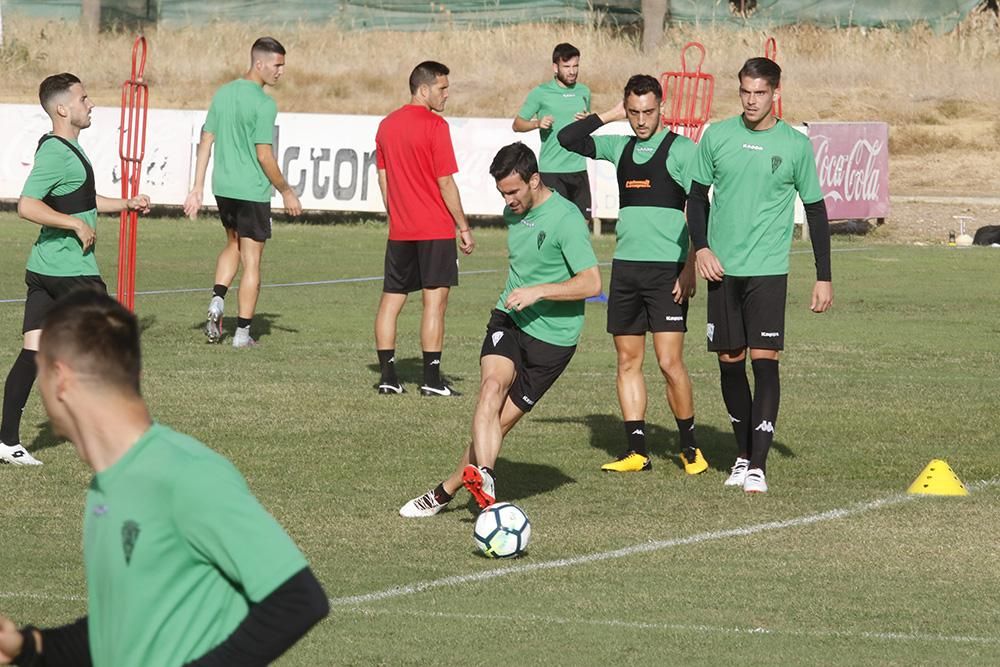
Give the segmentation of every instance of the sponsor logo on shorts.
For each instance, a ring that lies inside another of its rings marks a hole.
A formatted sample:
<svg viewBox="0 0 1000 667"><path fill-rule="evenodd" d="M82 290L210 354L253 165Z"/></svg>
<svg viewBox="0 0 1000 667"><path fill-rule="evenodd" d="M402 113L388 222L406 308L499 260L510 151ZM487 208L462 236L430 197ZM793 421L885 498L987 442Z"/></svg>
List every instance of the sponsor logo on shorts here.
<svg viewBox="0 0 1000 667"><path fill-rule="evenodd" d="M527 396L526 395L522 395L522 400L528 405L534 405L535 402Z"/></svg>
<svg viewBox="0 0 1000 667"><path fill-rule="evenodd" d="M714 339L715 325L712 323L707 323L707 337L709 341L713 341Z"/></svg>
<svg viewBox="0 0 1000 667"><path fill-rule="evenodd" d="M625 181L625 189L651 189L651 183L650 179L630 179Z"/></svg>
<svg viewBox="0 0 1000 667"><path fill-rule="evenodd" d="M683 316L674 316L668 315L664 317L666 321L683 321Z"/></svg>
<svg viewBox="0 0 1000 667"><path fill-rule="evenodd" d="M743 149L757 151L764 151L764 147L759 145L754 144L744 143L742 146Z"/></svg>
<svg viewBox="0 0 1000 667"><path fill-rule="evenodd" d="M780 332L771 332L761 331L760 333L761 337L768 338L777 338L781 336Z"/></svg>
<svg viewBox="0 0 1000 667"><path fill-rule="evenodd" d="M505 333L501 331L496 331L491 336L493 346L496 347L499 342L502 338Z"/></svg>
<svg viewBox="0 0 1000 667"><path fill-rule="evenodd" d="M764 420L755 428L756 431L760 431L774 434L774 427L772 422Z"/></svg>

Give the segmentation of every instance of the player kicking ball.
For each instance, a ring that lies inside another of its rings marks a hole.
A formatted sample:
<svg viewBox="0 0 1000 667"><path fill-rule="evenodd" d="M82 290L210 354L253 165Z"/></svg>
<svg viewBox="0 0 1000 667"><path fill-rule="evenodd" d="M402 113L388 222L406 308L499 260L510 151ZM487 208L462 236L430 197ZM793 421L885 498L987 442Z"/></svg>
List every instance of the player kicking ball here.
<svg viewBox="0 0 1000 667"><path fill-rule="evenodd" d="M406 503L398 512L405 518L434 516L446 506L463 485L483 509L496 501L494 467L506 434L532 409L563 372L575 352L583 324L585 299L601 293L601 277L586 224L578 208L542 183L534 153L522 143L514 143L499 150L489 169L505 202L504 218L508 231L509 270L506 284L488 322L481 353L481 383L472 425L472 439L454 472L432 490Z"/></svg>

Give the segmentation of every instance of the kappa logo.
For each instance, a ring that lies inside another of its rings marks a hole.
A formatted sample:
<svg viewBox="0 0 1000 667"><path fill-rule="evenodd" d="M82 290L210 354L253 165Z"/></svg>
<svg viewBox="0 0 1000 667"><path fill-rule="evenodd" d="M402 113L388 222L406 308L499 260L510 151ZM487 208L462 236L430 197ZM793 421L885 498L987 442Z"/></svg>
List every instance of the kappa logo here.
<svg viewBox="0 0 1000 667"><path fill-rule="evenodd" d="M635 435L639 435L643 436L645 435L643 430L639 428L637 428L630 434Z"/></svg>
<svg viewBox="0 0 1000 667"><path fill-rule="evenodd" d="M99 504L94 507L93 512L94 516L101 516L105 515L108 511L108 507L103 504Z"/></svg>
<svg viewBox="0 0 1000 667"><path fill-rule="evenodd" d="M132 520L126 520L122 526L122 543L126 564L129 565L137 541L139 536L140 530L138 523Z"/></svg>
<svg viewBox="0 0 1000 667"><path fill-rule="evenodd" d="M546 239L546 235L544 230L543 230L538 233L537 240L537 246L539 250Z"/></svg>
<svg viewBox="0 0 1000 667"><path fill-rule="evenodd" d="M731 421L731 423L741 423L741 420L737 419L730 414L728 415Z"/></svg>
<svg viewBox="0 0 1000 667"><path fill-rule="evenodd" d="M773 423L766 420L763 420L755 429L755 431L760 431L773 434L775 429L774 428Z"/></svg>
<svg viewBox="0 0 1000 667"><path fill-rule="evenodd" d="M536 225L534 223L526 219L522 219L521 218L520 223L530 228L532 228Z"/></svg>
<svg viewBox="0 0 1000 667"><path fill-rule="evenodd" d="M650 146L640 146L635 148L635 153L654 153L654 148Z"/></svg>
<svg viewBox="0 0 1000 667"><path fill-rule="evenodd" d="M714 339L715 325L712 323L707 323L707 337L709 341L713 341Z"/></svg>
<svg viewBox="0 0 1000 667"><path fill-rule="evenodd" d="M493 345L495 348L504 335L504 332L500 331L492 333L491 337Z"/></svg>
<svg viewBox="0 0 1000 667"><path fill-rule="evenodd" d="M768 338L777 338L781 336L780 332L771 332L761 331L760 333L761 337Z"/></svg>
<svg viewBox="0 0 1000 667"><path fill-rule="evenodd" d="M435 359L431 361L430 365L440 365L441 363L442 362L438 359Z"/></svg>
<svg viewBox="0 0 1000 667"><path fill-rule="evenodd" d="M669 315L665 316L665 321L683 321L684 317L682 316L674 316Z"/></svg>
<svg viewBox="0 0 1000 667"><path fill-rule="evenodd" d="M393 355L388 361L387 363L394 364L395 362L395 358Z"/></svg>
<svg viewBox="0 0 1000 667"><path fill-rule="evenodd" d="M563 92L562 97L567 98L575 98L577 94L573 93L564 93Z"/></svg>
<svg viewBox="0 0 1000 667"><path fill-rule="evenodd" d="M782 164L782 158L779 156L772 156L771 161L771 165L772 173L773 175Z"/></svg>
<svg viewBox="0 0 1000 667"><path fill-rule="evenodd" d="M754 144L744 143L741 147L746 150L760 151L764 151L764 147L759 145Z"/></svg>
<svg viewBox="0 0 1000 667"><path fill-rule="evenodd" d="M522 395L522 400L528 405L534 405L535 401L534 401L527 396L526 395Z"/></svg>

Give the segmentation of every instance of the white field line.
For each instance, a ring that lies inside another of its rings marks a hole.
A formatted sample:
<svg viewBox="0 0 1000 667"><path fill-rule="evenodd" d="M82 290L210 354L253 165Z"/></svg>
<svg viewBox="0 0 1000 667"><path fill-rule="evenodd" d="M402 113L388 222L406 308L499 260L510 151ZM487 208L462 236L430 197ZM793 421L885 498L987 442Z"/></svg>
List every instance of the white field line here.
<svg viewBox="0 0 1000 667"><path fill-rule="evenodd" d="M361 608L337 608L336 613L358 613L366 616L385 615L411 616L424 619L429 618L475 621L505 622L521 624L545 623L555 625L605 627L635 631L660 631L687 634L694 633L756 636L760 635L852 640L863 639L887 641L1000 645L1000 637L991 637L927 633L846 631L820 629L789 630L757 627L714 626L701 624L662 623L643 621L625 621L617 619L595 619L529 615L471 614L422 610L396 610Z"/></svg>
<svg viewBox="0 0 1000 667"><path fill-rule="evenodd" d="M308 281L285 283L265 284L260 287L264 288L298 287L361 283L368 282L381 281L383 276L376 276L354 277L314 281ZM210 288L204 286L193 288L179 288L137 291L135 296L168 295L188 293L208 292ZM483 270L460 271L458 275L477 275L499 273L507 269L481 269ZM860 248L852 248L832 249L831 252L854 252L871 250L870 246ZM24 303L26 298L13 298L11 299L0 299L0 304ZM812 252L808 250L795 250L789 254L799 254ZM599 266L610 266L611 262L601 262ZM238 292L238 285L233 289Z"/></svg>
<svg viewBox="0 0 1000 667"><path fill-rule="evenodd" d="M785 520L768 522L722 530L704 532L689 536L647 542L609 551L599 552L568 558L530 563L518 563L470 574L451 576L389 588L374 592L333 598L329 600L332 607L355 606L419 593L432 589L485 581L497 578L571 567L707 542L809 525L853 516L914 500L925 496L902 494L897 494L868 502ZM977 482L969 487L977 489L1000 483L1000 478Z"/></svg>

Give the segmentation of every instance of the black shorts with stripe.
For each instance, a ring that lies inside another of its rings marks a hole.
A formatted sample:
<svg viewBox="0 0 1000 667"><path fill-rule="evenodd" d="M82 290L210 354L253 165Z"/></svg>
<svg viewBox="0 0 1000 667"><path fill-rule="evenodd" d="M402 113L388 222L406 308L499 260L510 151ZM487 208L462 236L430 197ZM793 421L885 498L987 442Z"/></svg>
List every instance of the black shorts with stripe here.
<svg viewBox="0 0 1000 667"><path fill-rule="evenodd" d="M686 332L686 320L688 308L687 298L680 305L674 301L673 290L680 272L684 268L684 263L636 261L614 259L612 263L611 279L609 288L607 318L607 332L613 335L642 335L648 332Z"/></svg>
<svg viewBox="0 0 1000 667"><path fill-rule="evenodd" d="M424 289L458 286L458 261L455 238L447 239L424 240L410 241L388 240L385 253L383 291L389 293L399 293L404 294Z"/></svg>
<svg viewBox="0 0 1000 667"><path fill-rule="evenodd" d="M514 364L516 375L507 395L515 405L525 413L529 412L552 386L568 365L576 350L576 346L558 346L540 340L522 331L506 312L494 308L489 321L480 356L497 355L510 359Z"/></svg>
<svg viewBox="0 0 1000 667"><path fill-rule="evenodd" d="M709 282L707 302L708 322L707 328L708 350L715 352L724 352L748 348L782 350L784 346L787 275L740 277L725 275L720 282Z"/></svg>

